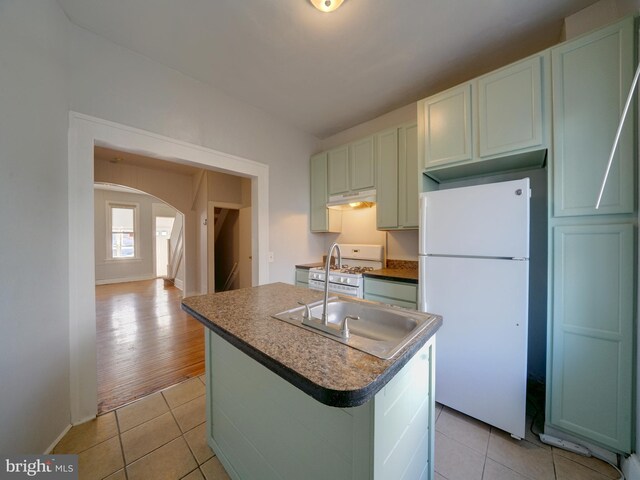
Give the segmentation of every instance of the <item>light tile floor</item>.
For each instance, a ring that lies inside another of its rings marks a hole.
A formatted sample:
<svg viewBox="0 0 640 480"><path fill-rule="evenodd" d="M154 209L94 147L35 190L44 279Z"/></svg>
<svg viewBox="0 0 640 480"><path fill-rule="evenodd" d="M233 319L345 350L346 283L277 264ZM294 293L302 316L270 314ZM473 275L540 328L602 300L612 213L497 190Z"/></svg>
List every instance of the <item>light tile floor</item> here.
<svg viewBox="0 0 640 480"><path fill-rule="evenodd" d="M533 419L528 417L526 438L519 441L504 432L449 408L437 405L436 409L435 474L436 480L595 480L619 479L619 475L614 468L599 459L585 457L543 444L529 429ZM534 431L541 431L541 426L536 424Z"/></svg>
<svg viewBox="0 0 640 480"><path fill-rule="evenodd" d="M72 428L55 447L53 453L75 453L79 455L79 480L107 479L112 480L206 480L225 480L230 479L221 464L207 444L205 437L205 385L203 376L190 379L98 417L92 421Z"/></svg>
<svg viewBox="0 0 640 480"><path fill-rule="evenodd" d="M79 453L79 480L107 479L112 480L136 480L140 479L169 480L225 480L229 478L221 464L207 444L205 438L204 377L197 377L153 394L70 430L54 449L54 453ZM604 462L593 458L587 458L542 444L528 429L525 440L517 441L502 431L438 404L436 408L435 480L597 480L618 479L617 471Z"/></svg>

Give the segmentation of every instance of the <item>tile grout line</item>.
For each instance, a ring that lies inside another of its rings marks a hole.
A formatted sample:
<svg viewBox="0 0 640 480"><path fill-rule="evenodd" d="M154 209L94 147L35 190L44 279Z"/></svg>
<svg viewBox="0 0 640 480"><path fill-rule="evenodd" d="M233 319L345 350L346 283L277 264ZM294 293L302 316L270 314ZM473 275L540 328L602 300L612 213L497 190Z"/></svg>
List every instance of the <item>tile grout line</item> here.
<svg viewBox="0 0 640 480"><path fill-rule="evenodd" d="M181 435L180 435L183 439L196 464L198 469L199 469L200 465L196 457L191 448L191 447L184 436L186 432L182 432L182 429L174 414L173 410L168 404L166 397L162 396L169 407L169 411L173 418L178 428L181 433ZM185 402L185 404L187 403L189 402Z"/></svg>
<svg viewBox="0 0 640 480"><path fill-rule="evenodd" d="M119 418L117 414L117 409L113 411L113 412L116 422L118 440L120 445L120 447L123 463L123 468L125 476L125 480L128 480L128 474L126 466L127 466L126 462L126 458L124 453L124 449L121 434L121 430ZM115 473L114 471L112 474Z"/></svg>

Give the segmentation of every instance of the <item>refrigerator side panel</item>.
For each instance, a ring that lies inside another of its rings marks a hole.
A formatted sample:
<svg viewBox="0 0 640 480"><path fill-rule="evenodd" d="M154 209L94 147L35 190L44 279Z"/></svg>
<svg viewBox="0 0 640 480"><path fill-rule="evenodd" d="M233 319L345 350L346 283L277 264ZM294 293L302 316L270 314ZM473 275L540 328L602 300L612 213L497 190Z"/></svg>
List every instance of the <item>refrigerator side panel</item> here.
<svg viewBox="0 0 640 480"><path fill-rule="evenodd" d="M436 368L436 401L501 429L521 438L525 435L526 382L527 370L528 261L467 258L427 257L424 263L426 310L443 316L443 325L438 332L438 344Z"/></svg>
<svg viewBox="0 0 640 480"><path fill-rule="evenodd" d="M529 258L529 178L519 180L430 192L425 195L426 199L426 211L421 217L422 222L420 250L426 250L422 253L440 255L522 258Z"/></svg>
<svg viewBox="0 0 640 480"><path fill-rule="evenodd" d="M427 233L426 226L427 221L426 217L427 213L427 193L421 193L419 199L419 238L418 255L426 255L426 245L427 241L426 237Z"/></svg>

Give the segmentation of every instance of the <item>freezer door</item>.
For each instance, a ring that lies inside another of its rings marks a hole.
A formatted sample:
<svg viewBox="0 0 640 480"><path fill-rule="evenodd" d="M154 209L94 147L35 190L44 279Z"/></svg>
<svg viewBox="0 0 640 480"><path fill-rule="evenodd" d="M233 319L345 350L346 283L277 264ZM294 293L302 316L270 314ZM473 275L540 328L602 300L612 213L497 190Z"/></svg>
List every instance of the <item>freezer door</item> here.
<svg viewBox="0 0 640 480"><path fill-rule="evenodd" d="M425 257L422 289L426 295L426 312L443 315L443 324L437 333L436 374L436 401L522 438L525 434L526 381L527 375L528 268L528 261L521 261L468 258Z"/></svg>
<svg viewBox="0 0 640 480"><path fill-rule="evenodd" d="M529 258L529 204L530 197L529 178L519 180L429 192L425 194L421 201L420 250L424 254L519 258Z"/></svg>

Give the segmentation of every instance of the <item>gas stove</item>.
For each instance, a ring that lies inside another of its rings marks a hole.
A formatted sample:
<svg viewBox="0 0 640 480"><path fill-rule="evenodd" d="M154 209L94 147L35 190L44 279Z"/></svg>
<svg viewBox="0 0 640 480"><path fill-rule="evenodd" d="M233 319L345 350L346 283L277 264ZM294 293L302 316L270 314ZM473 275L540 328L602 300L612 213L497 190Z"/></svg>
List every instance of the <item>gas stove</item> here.
<svg viewBox="0 0 640 480"><path fill-rule="evenodd" d="M346 264L341 265L343 266L331 265L330 268L331 273L356 274L362 274L368 271L374 270L374 267L370 266L350 266ZM324 268L320 267L315 267L313 268L324 272Z"/></svg>
<svg viewBox="0 0 640 480"><path fill-rule="evenodd" d="M372 270L382 268L384 256L383 246L378 245L340 244L342 266L332 265L329 272L329 291L331 292L363 298L364 288L364 280L363 273ZM316 267L309 270L309 288L323 291L327 275L323 267Z"/></svg>

